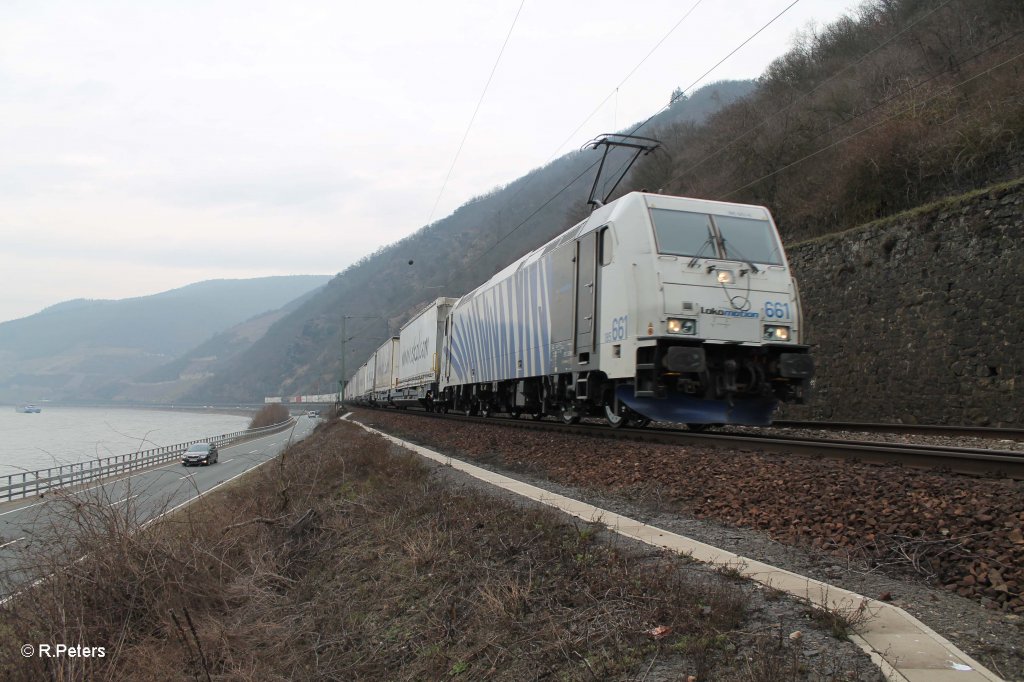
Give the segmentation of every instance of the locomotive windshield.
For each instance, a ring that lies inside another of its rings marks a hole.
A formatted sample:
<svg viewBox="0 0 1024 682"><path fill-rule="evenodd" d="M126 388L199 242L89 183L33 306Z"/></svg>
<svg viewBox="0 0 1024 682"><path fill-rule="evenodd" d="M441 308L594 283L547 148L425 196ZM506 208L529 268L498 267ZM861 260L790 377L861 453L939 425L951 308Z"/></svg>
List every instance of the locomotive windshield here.
<svg viewBox="0 0 1024 682"><path fill-rule="evenodd" d="M768 221L727 216L714 216L713 220L721 236L724 255L726 259L749 261L768 264L781 264L780 251L772 229Z"/></svg>
<svg viewBox="0 0 1024 682"><path fill-rule="evenodd" d="M781 252L770 224L767 220L752 219L655 208L651 208L650 212L655 231L659 254L670 255L716 258L768 264L781 264Z"/></svg>
<svg viewBox="0 0 1024 682"><path fill-rule="evenodd" d="M658 253L684 256L715 255L715 249L713 245L713 232L710 218L707 214L652 208L651 213L655 228L658 245Z"/></svg>

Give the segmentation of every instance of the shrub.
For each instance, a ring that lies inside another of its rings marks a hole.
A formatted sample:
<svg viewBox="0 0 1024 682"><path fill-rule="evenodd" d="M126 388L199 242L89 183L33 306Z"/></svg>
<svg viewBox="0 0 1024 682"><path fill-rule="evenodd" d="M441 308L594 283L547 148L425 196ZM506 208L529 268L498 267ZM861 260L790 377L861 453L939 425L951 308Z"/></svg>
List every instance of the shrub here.
<svg viewBox="0 0 1024 682"><path fill-rule="evenodd" d="M282 404L277 403L266 405L255 414L250 423L249 428L252 429L278 424L287 420L290 415L288 409Z"/></svg>

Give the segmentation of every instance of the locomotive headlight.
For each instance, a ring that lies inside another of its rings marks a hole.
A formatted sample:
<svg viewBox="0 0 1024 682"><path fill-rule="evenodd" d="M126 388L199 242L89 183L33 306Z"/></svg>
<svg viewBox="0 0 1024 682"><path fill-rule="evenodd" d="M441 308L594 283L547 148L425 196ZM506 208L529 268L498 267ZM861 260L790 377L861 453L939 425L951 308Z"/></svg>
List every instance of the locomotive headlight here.
<svg viewBox="0 0 1024 682"><path fill-rule="evenodd" d="M727 285L732 284L734 280L732 271L726 270L716 270L717 274L717 280L720 284Z"/></svg>
<svg viewBox="0 0 1024 682"><path fill-rule="evenodd" d="M694 335L696 332L696 321L692 319L683 319L669 318L667 321L667 331L672 334L677 334Z"/></svg>
<svg viewBox="0 0 1024 682"><path fill-rule="evenodd" d="M765 325L764 330L763 339L769 341L788 341L790 338L790 329L788 326L778 325Z"/></svg>

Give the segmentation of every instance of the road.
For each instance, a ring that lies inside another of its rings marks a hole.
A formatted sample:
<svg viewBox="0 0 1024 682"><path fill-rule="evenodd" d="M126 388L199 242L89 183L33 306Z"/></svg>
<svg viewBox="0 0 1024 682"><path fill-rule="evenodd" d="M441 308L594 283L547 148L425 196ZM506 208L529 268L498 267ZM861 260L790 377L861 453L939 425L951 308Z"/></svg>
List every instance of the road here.
<svg viewBox="0 0 1024 682"><path fill-rule="evenodd" d="M316 418L301 415L291 429L221 448L218 463L210 466L186 468L177 460L116 479L75 490L68 495L112 506L133 504L139 522L150 521L187 504L202 494L210 491L277 457L288 445L309 435L318 423ZM16 554L30 544L35 536L47 533L68 509L61 501L63 494L51 492L43 499L33 498L0 505L0 574L13 569Z"/></svg>

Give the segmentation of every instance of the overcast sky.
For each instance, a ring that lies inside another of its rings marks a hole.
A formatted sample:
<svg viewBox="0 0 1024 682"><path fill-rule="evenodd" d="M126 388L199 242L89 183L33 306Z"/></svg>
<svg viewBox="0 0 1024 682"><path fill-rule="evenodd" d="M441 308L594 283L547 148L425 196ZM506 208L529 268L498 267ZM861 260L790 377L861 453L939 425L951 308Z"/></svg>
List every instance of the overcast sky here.
<svg viewBox="0 0 1024 682"><path fill-rule="evenodd" d="M512 180L593 138L646 118L665 105L676 86L685 88L793 0L704 0L674 29L696 0L555 0L421 1L99 0L1 0L0 5L0 322L31 314L46 306L73 298L122 298L155 293L201 280L288 274L334 274L364 255L447 215L467 200ZM856 7L855 0L802 0L704 81L757 77L811 22L821 25ZM509 40L446 188L441 188L507 35ZM667 39L629 76L667 33Z"/></svg>

